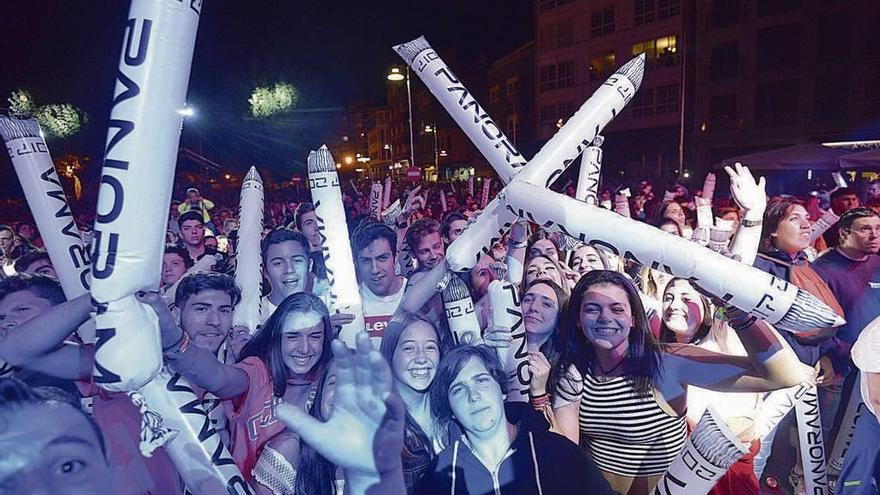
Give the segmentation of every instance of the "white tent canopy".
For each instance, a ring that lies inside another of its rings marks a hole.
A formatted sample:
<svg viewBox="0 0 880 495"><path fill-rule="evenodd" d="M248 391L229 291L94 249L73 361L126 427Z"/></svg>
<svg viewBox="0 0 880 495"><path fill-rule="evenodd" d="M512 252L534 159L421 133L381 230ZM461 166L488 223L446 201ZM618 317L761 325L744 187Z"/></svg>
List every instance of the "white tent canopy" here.
<svg viewBox="0 0 880 495"><path fill-rule="evenodd" d="M726 158L718 168L739 162L755 170L821 170L836 171L841 169L840 158L850 153L849 150L831 148L818 144L801 144L772 150L757 152L727 159Z"/></svg>
<svg viewBox="0 0 880 495"><path fill-rule="evenodd" d="M843 155L840 159L842 169L857 169L876 168L880 169L880 148L873 148L867 150Z"/></svg>

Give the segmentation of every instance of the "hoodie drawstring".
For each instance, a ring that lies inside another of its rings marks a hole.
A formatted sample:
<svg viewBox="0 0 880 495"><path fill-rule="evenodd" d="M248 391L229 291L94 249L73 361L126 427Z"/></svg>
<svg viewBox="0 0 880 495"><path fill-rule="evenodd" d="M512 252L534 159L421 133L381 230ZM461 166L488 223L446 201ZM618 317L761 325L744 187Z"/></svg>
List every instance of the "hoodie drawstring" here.
<svg viewBox="0 0 880 495"><path fill-rule="evenodd" d="M458 452L459 442L455 441L453 449L452 472L451 495L455 495L456 483L456 468Z"/></svg>
<svg viewBox="0 0 880 495"><path fill-rule="evenodd" d="M536 453L534 443L532 432L528 432L530 443L530 448L532 456L537 487L537 491L538 495L543 495Z"/></svg>

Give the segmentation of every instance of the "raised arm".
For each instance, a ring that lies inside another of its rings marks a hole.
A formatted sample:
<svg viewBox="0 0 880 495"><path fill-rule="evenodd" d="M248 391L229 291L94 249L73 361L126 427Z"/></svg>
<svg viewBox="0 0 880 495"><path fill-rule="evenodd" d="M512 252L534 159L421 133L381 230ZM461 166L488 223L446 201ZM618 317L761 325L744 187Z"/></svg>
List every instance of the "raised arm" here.
<svg viewBox="0 0 880 495"><path fill-rule="evenodd" d="M728 331L736 331L748 356L735 356L711 351L692 345L674 345L669 347L667 352L662 354L664 372L659 379L661 391L668 402L686 390L687 384L722 392L762 392L793 386L803 382L815 382L816 372L812 367L802 364L771 324L734 310Z"/></svg>
<svg viewBox="0 0 880 495"><path fill-rule="evenodd" d="M249 385L247 373L233 366L222 363L209 351L190 343L188 336L178 326L172 314L160 296L154 292L140 292L135 296L142 302L151 306L158 316L164 356L169 366L196 385L212 393L221 399L230 399L245 393Z"/></svg>
<svg viewBox="0 0 880 495"><path fill-rule="evenodd" d="M724 167L730 178L730 187L731 193L737 203L743 210L743 216L733 237L730 248L731 254L738 256L742 262L749 265L753 264L758 250L762 228L761 225L766 207L766 184L763 176L757 182L747 167L737 163L734 168Z"/></svg>
<svg viewBox="0 0 880 495"><path fill-rule="evenodd" d="M425 305L438 291L438 285L449 270L448 264L445 260L427 272L415 274L408 280L404 295L398 308L397 312L419 313Z"/></svg>
<svg viewBox="0 0 880 495"><path fill-rule="evenodd" d="M94 353L92 347L64 342L79 326L88 321L93 308L89 295L85 294L72 300L60 304L24 323L9 330L4 338L0 340L0 358L12 365L43 373L50 376L65 379L87 379L91 374Z"/></svg>

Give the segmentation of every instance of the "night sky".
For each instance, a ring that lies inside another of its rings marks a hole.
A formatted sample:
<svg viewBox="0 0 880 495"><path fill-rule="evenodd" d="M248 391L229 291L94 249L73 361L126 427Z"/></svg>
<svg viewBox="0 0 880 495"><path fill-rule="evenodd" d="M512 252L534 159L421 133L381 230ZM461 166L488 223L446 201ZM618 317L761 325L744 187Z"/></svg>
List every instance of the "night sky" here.
<svg viewBox="0 0 880 495"><path fill-rule="evenodd" d="M204 0L188 97L199 114L186 124L183 143L235 172L255 163L283 178L329 135L350 102L366 99L384 100L387 71L392 65L404 65L390 47L424 34L440 54L455 52L457 72L467 72L460 64L486 64L533 38L532 0L355 1L284 1ZM69 151L93 155L93 167L98 167L102 156L114 80L129 3L122 0L39 0L23 2L5 2L0 27L4 66L0 73L0 107L7 106L6 98L14 88L27 88L39 103L71 103L86 111L91 121L80 134L65 140L48 141L54 157ZM301 92L300 110L269 122L256 122L248 117L247 99L254 86L288 80ZM17 194L9 160L4 158L0 175L5 193Z"/></svg>

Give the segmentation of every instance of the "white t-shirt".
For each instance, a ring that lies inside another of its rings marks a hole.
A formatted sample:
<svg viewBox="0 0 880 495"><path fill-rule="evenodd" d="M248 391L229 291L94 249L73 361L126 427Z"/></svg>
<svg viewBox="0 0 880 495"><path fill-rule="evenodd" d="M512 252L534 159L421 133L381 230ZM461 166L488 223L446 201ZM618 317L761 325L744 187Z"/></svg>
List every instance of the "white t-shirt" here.
<svg viewBox="0 0 880 495"><path fill-rule="evenodd" d="M878 413L874 408L869 396L868 381L867 373L880 373L880 318L877 318L867 325L862 331L852 348L851 353L852 359L857 368L861 371L860 380L860 390L865 405L874 416L878 418Z"/></svg>
<svg viewBox="0 0 880 495"><path fill-rule="evenodd" d="M261 324L265 324L268 319L273 314L277 307L276 305L269 300L268 296L263 296L261 299L260 313L261 315Z"/></svg>
<svg viewBox="0 0 880 495"><path fill-rule="evenodd" d="M402 277L402 282L399 290L396 292L387 296L378 296L369 289L367 285L362 283L360 286L360 290L366 330L370 337L381 339L384 333L384 330L389 321L396 311L401 301L405 291L407 279Z"/></svg>

